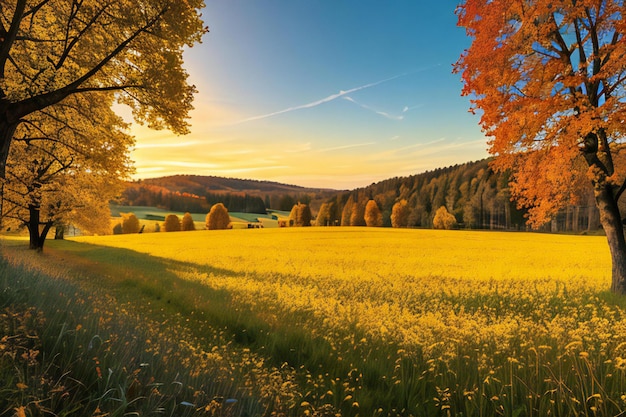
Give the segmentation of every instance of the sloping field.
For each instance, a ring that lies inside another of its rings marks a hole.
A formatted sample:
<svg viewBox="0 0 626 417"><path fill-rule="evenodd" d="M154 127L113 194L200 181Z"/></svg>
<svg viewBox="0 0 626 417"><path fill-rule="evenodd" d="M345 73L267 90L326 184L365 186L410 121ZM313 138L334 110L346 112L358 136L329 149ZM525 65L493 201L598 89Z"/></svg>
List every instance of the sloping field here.
<svg viewBox="0 0 626 417"><path fill-rule="evenodd" d="M294 415L322 415L323 410L349 415L616 415L626 410L626 326L625 301L608 293L610 282L610 261L604 237L544 235L540 234L350 228L294 228L284 229L208 231L78 238L52 245L53 255L82 260L84 268L94 264L108 282L97 283L115 293L127 292L138 303L165 303L194 326L199 317L230 340L228 349L247 349L283 373L272 406ZM196 350L210 352L216 343L208 332L194 340Z"/></svg>

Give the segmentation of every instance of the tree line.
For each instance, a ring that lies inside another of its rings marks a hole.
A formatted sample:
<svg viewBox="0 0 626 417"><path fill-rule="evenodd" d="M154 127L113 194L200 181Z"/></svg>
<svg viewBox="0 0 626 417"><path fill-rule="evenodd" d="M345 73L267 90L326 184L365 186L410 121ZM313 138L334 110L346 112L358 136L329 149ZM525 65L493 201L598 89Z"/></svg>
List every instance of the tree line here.
<svg viewBox="0 0 626 417"><path fill-rule="evenodd" d="M518 208L516 202L512 200L509 185L511 175L507 172L495 172L491 167L492 158L443 168L408 177L398 177L375 183L369 186L338 194L324 203L317 214L316 225L366 226L366 206L373 200L381 212L382 226L434 228L435 212L443 206L454 218L454 227L472 229L509 230L526 230L527 210ZM541 227L542 231L557 232L571 231L578 232L596 230L599 226L599 214L593 202L592 190L583 184L571 190L576 198L561 211L549 222ZM403 219L394 222L394 217Z"/></svg>
<svg viewBox="0 0 626 417"><path fill-rule="evenodd" d="M152 206L179 212L207 212L214 204L221 203L231 212L239 212L264 214L269 210L291 211L292 225L307 225L307 221L297 220L297 211L306 206L312 224L320 226L362 226L374 224L386 227L407 227L430 228L441 226L435 223L435 214L442 206L455 219L446 221L447 228L485 229L494 230L527 230L527 210L518 208L509 188L510 176L509 172L496 172L491 168L492 158L433 170L407 177L396 177L350 191L338 191L333 195L324 199L306 193L298 194L267 194L264 198L243 193L206 192L204 197L183 192L174 192L155 185L139 183L127 187L117 202L125 205ZM579 232L597 230L599 226L599 213L593 201L593 191L583 182L572 185L572 201L539 230L549 232Z"/></svg>

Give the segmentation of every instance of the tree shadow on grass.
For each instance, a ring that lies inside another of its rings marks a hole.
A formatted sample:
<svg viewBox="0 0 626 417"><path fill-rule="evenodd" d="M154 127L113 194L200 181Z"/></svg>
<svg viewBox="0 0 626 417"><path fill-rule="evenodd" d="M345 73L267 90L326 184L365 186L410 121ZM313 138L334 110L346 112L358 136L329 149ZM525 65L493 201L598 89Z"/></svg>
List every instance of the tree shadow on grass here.
<svg viewBox="0 0 626 417"><path fill-rule="evenodd" d="M225 330L236 343L261 351L278 367L286 362L295 368L330 361L332 348L326 340L313 334L303 323L309 321L306 316L312 314L307 311L290 313L291 320L275 325L264 320L265 311L236 301L227 289L211 288L211 280L230 279L241 275L231 270L154 256L132 250L67 241L50 244L45 255L69 265L70 269L78 273L77 277L87 289L106 292L114 296L120 303L149 305L152 310L172 316L179 314L190 322L185 323L201 335L203 323ZM180 278L186 274L190 275L190 279ZM194 276L203 280L193 280Z"/></svg>

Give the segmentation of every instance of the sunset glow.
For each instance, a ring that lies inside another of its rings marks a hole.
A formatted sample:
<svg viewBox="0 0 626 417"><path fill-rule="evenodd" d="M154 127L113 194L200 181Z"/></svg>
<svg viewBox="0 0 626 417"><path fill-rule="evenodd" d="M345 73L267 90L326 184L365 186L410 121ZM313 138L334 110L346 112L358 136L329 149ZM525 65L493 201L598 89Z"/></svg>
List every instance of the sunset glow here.
<svg viewBox="0 0 626 417"><path fill-rule="evenodd" d="M461 85L458 75L452 73L452 65L469 42L462 30L456 27L455 1L421 3L405 0L389 4L370 1L273 3L268 0L246 1L220 0L208 3L203 16L210 30L201 43L186 52L186 65L192 82L198 89L190 121L191 133L183 137L134 125L132 130L137 142L132 156L136 163L136 178L183 174L210 175L276 181L305 186L345 189L359 187L391 177L408 175L486 157L486 140L478 125L478 117L468 114L469 100L460 96Z"/></svg>

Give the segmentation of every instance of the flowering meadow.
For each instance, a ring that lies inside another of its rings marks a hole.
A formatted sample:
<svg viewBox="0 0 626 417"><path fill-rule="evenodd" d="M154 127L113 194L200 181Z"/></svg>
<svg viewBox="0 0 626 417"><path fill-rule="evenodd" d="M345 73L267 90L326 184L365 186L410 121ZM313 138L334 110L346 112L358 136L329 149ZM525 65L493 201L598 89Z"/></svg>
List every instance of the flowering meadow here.
<svg viewBox="0 0 626 417"><path fill-rule="evenodd" d="M76 358L82 358L83 374L66 376L73 380L84 374L90 380L82 385L101 389L76 407L89 407L90 415L147 414L161 410L168 415L457 416L520 416L619 415L626 412L626 300L610 293L610 260L605 237L513 233L355 228L280 229L209 231L76 238L65 242L50 242L48 251L38 258L4 240L5 267L37 275L47 297L32 296L30 278L23 278L20 285L6 281L2 287L23 288L11 296L24 306L21 313L6 312L32 321L57 320L56 331L71 331ZM13 379L11 409L33 412L35 407L19 395L35 397L25 371ZM55 357L43 357L45 335L37 335L33 356L33 363L20 365L26 370L48 363L61 368ZM88 349L94 339L102 351L96 355ZM72 306L48 304L59 298ZM0 303L8 312L17 303ZM104 382L116 377L117 387ZM58 286L70 286L72 290L54 290Z"/></svg>

